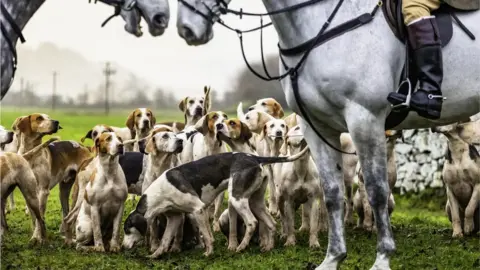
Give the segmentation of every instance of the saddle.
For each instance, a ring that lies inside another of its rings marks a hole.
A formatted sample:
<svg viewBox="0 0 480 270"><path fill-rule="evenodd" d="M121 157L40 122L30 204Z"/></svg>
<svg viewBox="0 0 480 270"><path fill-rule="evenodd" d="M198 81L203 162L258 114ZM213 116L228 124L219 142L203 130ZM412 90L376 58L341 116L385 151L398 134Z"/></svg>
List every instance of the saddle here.
<svg viewBox="0 0 480 270"><path fill-rule="evenodd" d="M468 12L476 12L472 10L467 11L456 8L443 2L438 9L430 14L434 15L438 26L442 48L448 45L453 35L453 20L455 20L459 27L473 40L475 40L475 36L464 26L455 14L455 13L459 12L463 13ZM402 11L402 0L381 0L382 5L381 8L386 21L393 33L399 41L406 45L408 45L408 39ZM402 83L407 79L409 80L413 91L417 83L416 73L414 68L413 61L409 56L413 54L412 53L410 46L406 46L408 49L404 66L402 73L398 91L399 92L407 96L409 89L408 85ZM392 110L386 119L385 128L388 129L392 129L398 125L408 116L409 110L397 111Z"/></svg>

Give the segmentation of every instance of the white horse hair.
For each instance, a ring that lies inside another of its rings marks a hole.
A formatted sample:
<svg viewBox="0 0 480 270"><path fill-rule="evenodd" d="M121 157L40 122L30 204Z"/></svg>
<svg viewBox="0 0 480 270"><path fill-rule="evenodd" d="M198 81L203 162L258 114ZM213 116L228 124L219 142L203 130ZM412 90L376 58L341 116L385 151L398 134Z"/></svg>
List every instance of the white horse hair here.
<svg viewBox="0 0 480 270"><path fill-rule="evenodd" d="M377 256L372 269L390 269L390 255L396 250L387 207L388 195L385 119L392 109L386 97L397 88L405 56L404 46L393 34L380 10L371 22L335 38L313 49L298 73L299 93L303 106L314 126L330 144L340 150L340 134L347 131L351 134L364 175L366 188L378 231ZM480 111L480 43L469 38L455 23L452 41L443 50L444 76L441 93L448 99L444 101L440 120L423 119L413 112L394 130L427 128L451 123L466 119ZM329 219L329 242L325 259L317 269L337 269L347 254L343 216L344 208L342 162L341 153L328 146L301 117L301 124L305 129L304 134L323 181L323 186ZM316 36L321 26L332 12L339 0L325 0L313 5L290 12L270 16L279 38L279 45L283 48L292 48ZM208 21L197 13L210 14L207 5L219 17L218 7L231 1L205 0L201 1L183 0L179 2L177 21L178 34L190 45L201 45L213 38L212 22L217 18ZM379 0L345 0L328 29L372 10ZM474 35L480 36L480 12L457 13L459 18ZM268 12L302 3L307 0L262 0ZM297 114L302 115L294 98L290 77L281 81L288 105ZM304 53L293 57L282 56L288 66L295 66ZM280 62L280 73L287 71ZM184 2L195 7L197 11L193 11Z"/></svg>

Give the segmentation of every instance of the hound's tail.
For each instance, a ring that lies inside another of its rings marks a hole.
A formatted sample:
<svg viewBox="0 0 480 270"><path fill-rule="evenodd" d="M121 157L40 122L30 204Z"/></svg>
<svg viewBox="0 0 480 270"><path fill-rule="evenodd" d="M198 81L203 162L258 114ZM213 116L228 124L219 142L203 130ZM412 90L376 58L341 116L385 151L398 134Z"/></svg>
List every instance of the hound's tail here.
<svg viewBox="0 0 480 270"><path fill-rule="evenodd" d="M237 107L237 118L242 120L242 118L243 120L245 115L243 111L243 106L242 102L239 102L238 106Z"/></svg>
<svg viewBox="0 0 480 270"><path fill-rule="evenodd" d="M307 145L303 150L298 153L294 155L283 157L264 157L258 156L256 160L262 164L282 163L288 162L292 162L300 158L309 151L309 147Z"/></svg>
<svg viewBox="0 0 480 270"><path fill-rule="evenodd" d="M60 139L57 137L52 137L46 141L23 154L22 155L25 159L29 159L30 158L34 155L39 151L50 144L51 143Z"/></svg>

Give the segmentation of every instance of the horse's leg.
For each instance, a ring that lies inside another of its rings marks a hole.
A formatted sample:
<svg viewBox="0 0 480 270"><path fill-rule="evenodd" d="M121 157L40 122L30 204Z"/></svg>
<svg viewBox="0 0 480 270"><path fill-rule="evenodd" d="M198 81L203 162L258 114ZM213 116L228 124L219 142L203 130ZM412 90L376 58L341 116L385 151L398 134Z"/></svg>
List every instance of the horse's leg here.
<svg viewBox="0 0 480 270"><path fill-rule="evenodd" d="M390 222L390 218L388 210L389 187L387 173L387 163L386 142L383 118L369 112L360 112L356 111L355 117L347 117L347 124L359 158L363 174L365 187L369 203L372 209L373 215L377 230L377 257L372 269L390 269L390 262L389 257L396 249ZM361 120L357 119L361 116Z"/></svg>
<svg viewBox="0 0 480 270"><path fill-rule="evenodd" d="M329 241L325 258L321 265L316 269L329 270L338 268L339 264L343 261L347 254L344 233L344 194L342 180L343 182L343 175L341 167L342 161L342 157L340 153L330 147L322 140L307 126L305 133L305 138L310 149L311 154L314 160L321 179L323 179L322 184L324 192L324 199L327 207L329 224L328 237ZM340 133L331 129L325 125L316 125L317 129L322 131L322 135L328 142L332 144L338 149L340 149Z"/></svg>

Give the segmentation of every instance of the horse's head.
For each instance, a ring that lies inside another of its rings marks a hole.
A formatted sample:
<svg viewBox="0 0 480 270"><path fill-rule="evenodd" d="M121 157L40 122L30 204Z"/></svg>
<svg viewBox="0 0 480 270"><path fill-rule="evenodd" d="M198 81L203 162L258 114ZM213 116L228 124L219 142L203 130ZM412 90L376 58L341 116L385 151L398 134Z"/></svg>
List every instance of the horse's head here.
<svg viewBox="0 0 480 270"><path fill-rule="evenodd" d="M220 17L220 8L226 8L228 4L231 0L178 0L177 27L178 34L186 41L188 45L201 45L206 43L213 38L213 23Z"/></svg>

